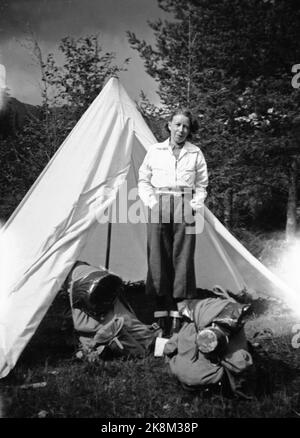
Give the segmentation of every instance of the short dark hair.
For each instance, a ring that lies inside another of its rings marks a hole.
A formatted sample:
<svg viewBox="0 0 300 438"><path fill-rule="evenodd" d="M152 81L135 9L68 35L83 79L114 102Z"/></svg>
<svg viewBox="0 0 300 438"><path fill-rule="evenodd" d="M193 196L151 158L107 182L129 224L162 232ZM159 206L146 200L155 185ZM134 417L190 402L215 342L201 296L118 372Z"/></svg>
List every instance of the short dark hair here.
<svg viewBox="0 0 300 438"><path fill-rule="evenodd" d="M170 114L165 125L165 127L168 133L170 132L169 130L168 123L172 121L174 117L178 115L182 115L188 118L190 123L190 128L189 133L187 137L187 140L191 140L194 133L195 134L198 130L199 126L197 121L190 109L183 107L178 107Z"/></svg>

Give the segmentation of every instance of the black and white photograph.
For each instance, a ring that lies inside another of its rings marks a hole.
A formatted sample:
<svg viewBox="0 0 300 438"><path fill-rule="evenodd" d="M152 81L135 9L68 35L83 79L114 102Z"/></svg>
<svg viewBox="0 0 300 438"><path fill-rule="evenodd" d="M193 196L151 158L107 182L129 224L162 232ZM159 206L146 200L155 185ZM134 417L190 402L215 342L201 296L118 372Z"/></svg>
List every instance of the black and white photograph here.
<svg viewBox="0 0 300 438"><path fill-rule="evenodd" d="M42 425L60 419L86 419L97 433L200 433L207 419L300 419L300 2L289 0L0 0L0 419L29 419Z"/></svg>

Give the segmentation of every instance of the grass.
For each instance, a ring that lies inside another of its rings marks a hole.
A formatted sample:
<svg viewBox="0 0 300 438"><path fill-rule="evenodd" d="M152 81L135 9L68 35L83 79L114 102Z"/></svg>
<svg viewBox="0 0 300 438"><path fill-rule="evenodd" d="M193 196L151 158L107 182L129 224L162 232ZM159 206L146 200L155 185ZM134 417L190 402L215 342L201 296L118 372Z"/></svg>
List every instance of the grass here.
<svg viewBox="0 0 300 438"><path fill-rule="evenodd" d="M63 327L63 311L66 306L65 298L62 294L57 297L41 325L22 355L16 367L7 378L1 380L0 388L4 401L4 416L11 418L33 418L37 417L58 418L217 418L291 418L300 416L300 351L292 347L291 342L293 336L292 327L297 321L281 303L275 300L259 300L254 303L252 312L245 325L247 336L253 346L253 355L257 369L255 376L250 379L249 388L252 395L251 401L226 395L219 389L214 391L186 392L170 373L168 367L163 358L156 358L149 356L143 359L117 359L92 363L76 360L74 340L70 326ZM139 317L149 323L151 303L146 303L140 285L129 288L128 299L132 302ZM21 385L46 382L46 386L37 388L25 388Z"/></svg>

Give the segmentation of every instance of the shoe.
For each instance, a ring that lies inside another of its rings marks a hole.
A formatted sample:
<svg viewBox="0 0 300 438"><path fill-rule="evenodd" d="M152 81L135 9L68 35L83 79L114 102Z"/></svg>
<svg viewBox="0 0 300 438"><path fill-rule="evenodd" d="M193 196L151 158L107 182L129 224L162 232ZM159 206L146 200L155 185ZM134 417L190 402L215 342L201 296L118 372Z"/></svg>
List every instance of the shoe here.
<svg viewBox="0 0 300 438"><path fill-rule="evenodd" d="M169 334L169 315L167 310L159 310L161 311L156 311L154 312L154 316L155 324L159 326L161 330L161 336L159 337L167 337Z"/></svg>
<svg viewBox="0 0 300 438"><path fill-rule="evenodd" d="M170 311L169 314L171 322L170 325L170 336L172 336L174 334L179 332L181 328L182 323L182 319L181 315L179 311Z"/></svg>

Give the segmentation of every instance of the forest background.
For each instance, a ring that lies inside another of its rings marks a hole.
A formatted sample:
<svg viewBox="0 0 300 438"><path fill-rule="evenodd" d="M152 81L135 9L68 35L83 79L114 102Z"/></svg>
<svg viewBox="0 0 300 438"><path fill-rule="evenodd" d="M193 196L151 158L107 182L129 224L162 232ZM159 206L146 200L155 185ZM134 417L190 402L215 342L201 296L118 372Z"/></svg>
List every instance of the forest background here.
<svg viewBox="0 0 300 438"><path fill-rule="evenodd" d="M220 220L242 240L250 233L259 233L285 231L287 237L296 235L299 212L297 197L299 191L298 164L300 152L300 126L299 111L300 95L297 65L300 61L300 4L295 0L158 0L159 7L168 14L169 19L148 22L155 36L155 44L151 45L132 32L127 32L128 43L138 52L144 63L146 72L157 81L161 105L156 106L147 98L147 90L142 90L137 105L159 141L167 137L164 128L166 116L178 105L189 107L198 118L199 130L193 142L201 147L208 164L210 180L207 205ZM53 54L42 53L38 40L32 35L28 35L28 48L40 67L42 104L38 106L24 105L12 98L7 89L4 98L6 104L0 113L1 164L0 185L0 219L5 222L81 116L98 94L109 77L116 76L128 66L130 59L125 59L121 65L116 65L114 53L106 51L97 35L90 35L76 39L68 35L62 39L59 48L63 61L58 63Z"/></svg>
<svg viewBox="0 0 300 438"><path fill-rule="evenodd" d="M208 164L210 181L207 205L213 212L247 248L264 262L272 264L285 245L284 241L297 237L299 181L298 173L300 149L300 3L296 0L157 0L160 8L167 13L169 18L148 23L155 35L155 44L150 44L129 30L127 34L128 44L139 53L148 74L157 81L160 105L154 105L143 90L137 105L159 141L167 137L164 129L165 119L176 104L189 106L198 119L199 131L193 142L201 147ZM220 395L186 393L170 376L164 363L153 357L137 360L92 363L78 362L75 357L73 330L68 338L62 328L64 302L59 294L15 370L2 384L3 407L0 400L0 415L12 417L85 417L106 418L129 417L169 418L230 417L300 417L299 372L299 323L281 303L257 301L246 325L246 333L253 346L257 374L252 386L254 397L249 400L231 399ZM61 63L50 53L43 53L35 36L29 33L27 41L28 49L40 67L42 105L36 106L20 103L5 90L3 107L0 113L0 222L6 221L84 112L99 93L109 77L119 75L130 63L129 58L117 65L115 54L106 50L97 34L74 39L71 35L63 38L59 46ZM128 296L142 321L148 305L141 293L142 285L128 285ZM288 258L288 266L293 268L298 283L299 257L297 252L294 266ZM42 387L35 390L36 383Z"/></svg>

